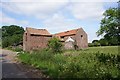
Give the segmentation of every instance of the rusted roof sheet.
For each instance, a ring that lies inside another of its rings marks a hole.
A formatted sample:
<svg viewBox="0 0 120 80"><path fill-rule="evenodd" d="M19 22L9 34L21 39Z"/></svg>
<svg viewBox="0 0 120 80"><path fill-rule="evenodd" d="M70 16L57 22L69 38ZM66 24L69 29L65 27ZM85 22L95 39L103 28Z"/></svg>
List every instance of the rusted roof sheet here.
<svg viewBox="0 0 120 80"><path fill-rule="evenodd" d="M63 32L61 32L54 35L58 36L65 36L72 35L76 34L79 29L82 29L80 28L71 30Z"/></svg>
<svg viewBox="0 0 120 80"><path fill-rule="evenodd" d="M41 29L29 28L27 26L26 30L31 34L38 35L52 35L45 29Z"/></svg>

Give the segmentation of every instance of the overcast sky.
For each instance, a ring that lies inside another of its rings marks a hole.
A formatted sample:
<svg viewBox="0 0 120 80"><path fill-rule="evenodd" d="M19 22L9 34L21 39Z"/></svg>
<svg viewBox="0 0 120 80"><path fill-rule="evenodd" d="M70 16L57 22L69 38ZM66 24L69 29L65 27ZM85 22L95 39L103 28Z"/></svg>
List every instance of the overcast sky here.
<svg viewBox="0 0 120 80"><path fill-rule="evenodd" d="M46 29L51 33L53 34L59 32L74 29L82 27L86 32L88 35L89 42L90 42L95 39L97 39L101 38L96 36L96 31L99 29L100 25L100 21L103 17L102 15L104 11L110 8L111 7L118 7L117 0L89 0L89 3L88 0L2 0L2 2L0 4L0 26L7 25L18 25L24 27L24 28L29 27L37 28L41 29L45 28Z"/></svg>

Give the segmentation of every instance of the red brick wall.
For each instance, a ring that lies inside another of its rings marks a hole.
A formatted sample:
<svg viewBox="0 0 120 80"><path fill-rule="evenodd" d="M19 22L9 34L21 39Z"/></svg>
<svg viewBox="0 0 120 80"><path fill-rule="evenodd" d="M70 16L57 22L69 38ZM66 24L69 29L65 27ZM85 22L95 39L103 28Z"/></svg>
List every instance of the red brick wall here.
<svg viewBox="0 0 120 80"><path fill-rule="evenodd" d="M48 47L47 46L48 40L52 37L42 36L34 36L36 35L32 36L34 35L31 36L28 32L27 35L24 33L23 40L23 50L28 51L36 49L40 49ZM27 41L26 39L27 36Z"/></svg>
<svg viewBox="0 0 120 80"><path fill-rule="evenodd" d="M30 44L31 44L30 42L31 38L30 40L30 35L28 31L27 33L25 32L23 36L23 50L26 51L30 51Z"/></svg>
<svg viewBox="0 0 120 80"><path fill-rule="evenodd" d="M86 33L83 29L79 29L77 32L76 36L75 36L78 48L81 49L89 47L88 46L88 38ZM81 36L82 34L82 38Z"/></svg>
<svg viewBox="0 0 120 80"><path fill-rule="evenodd" d="M25 33L24 32L23 39L23 49L24 51L28 50L27 41L26 42L27 36L29 34Z"/></svg>
<svg viewBox="0 0 120 80"><path fill-rule="evenodd" d="M30 46L31 49L39 49L46 48L48 43L48 40L52 37L42 36L31 36L30 39L31 39L30 42L31 43Z"/></svg>
<svg viewBox="0 0 120 80"><path fill-rule="evenodd" d="M77 45L79 49L89 48L88 47L88 38L86 32L82 29L80 29L78 30L76 35L73 35L65 36L64 39L65 42L67 38L68 40L68 37L70 37L75 40L76 40ZM82 38L81 36L82 34Z"/></svg>

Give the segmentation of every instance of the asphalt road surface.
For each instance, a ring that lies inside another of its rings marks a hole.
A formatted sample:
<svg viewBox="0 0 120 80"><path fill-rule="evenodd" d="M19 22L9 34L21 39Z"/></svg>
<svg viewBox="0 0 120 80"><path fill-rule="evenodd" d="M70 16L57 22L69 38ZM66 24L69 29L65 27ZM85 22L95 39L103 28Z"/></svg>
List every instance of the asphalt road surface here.
<svg viewBox="0 0 120 80"><path fill-rule="evenodd" d="M16 53L8 50L2 50L1 53L2 51L2 55L0 52L0 63L2 66L2 72L1 70L2 74L2 78L28 78L25 74L26 72L21 71L17 65L15 61L15 59Z"/></svg>

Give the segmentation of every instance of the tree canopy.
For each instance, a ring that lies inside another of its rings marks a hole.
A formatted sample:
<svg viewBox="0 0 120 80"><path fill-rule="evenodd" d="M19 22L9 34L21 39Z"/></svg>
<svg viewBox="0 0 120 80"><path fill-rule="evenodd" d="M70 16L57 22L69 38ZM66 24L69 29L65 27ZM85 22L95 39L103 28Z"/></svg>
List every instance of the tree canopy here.
<svg viewBox="0 0 120 80"><path fill-rule="evenodd" d="M58 38L54 37L52 38L48 41L48 46L54 53L59 52L63 51L62 50L62 44Z"/></svg>
<svg viewBox="0 0 120 80"><path fill-rule="evenodd" d="M15 25L12 25L8 26L2 26L2 46L3 48L6 47L13 45L15 45L19 43L19 42L23 40L23 36L24 30L22 27Z"/></svg>
<svg viewBox="0 0 120 80"><path fill-rule="evenodd" d="M103 15L104 17L101 21L100 25L101 24L100 28L97 32L97 36L104 35L104 39L107 40L109 45L115 45L120 44L120 31L119 18L120 20L119 16L119 12L120 10L117 8L109 8L109 9L105 11Z"/></svg>

